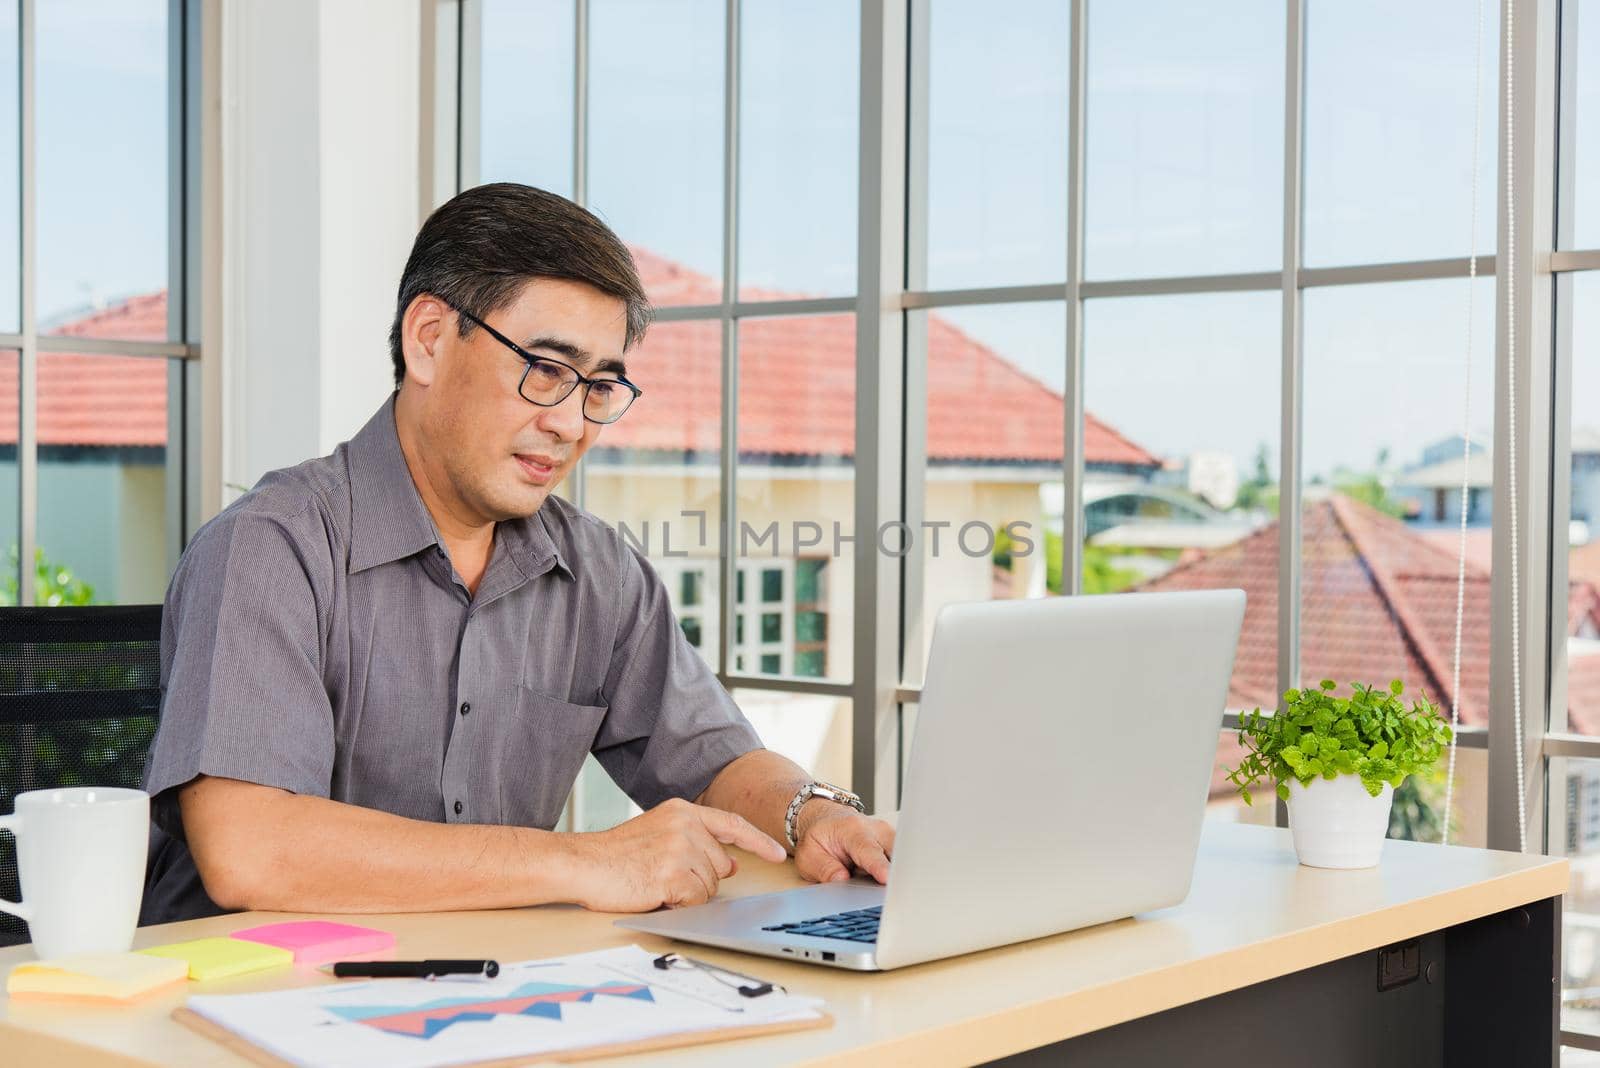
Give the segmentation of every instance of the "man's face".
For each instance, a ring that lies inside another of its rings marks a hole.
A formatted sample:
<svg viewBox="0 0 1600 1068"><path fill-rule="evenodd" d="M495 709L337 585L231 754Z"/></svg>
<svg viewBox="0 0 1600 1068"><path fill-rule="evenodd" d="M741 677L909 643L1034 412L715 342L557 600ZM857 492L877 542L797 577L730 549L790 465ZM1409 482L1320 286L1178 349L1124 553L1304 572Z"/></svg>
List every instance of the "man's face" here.
<svg viewBox="0 0 1600 1068"><path fill-rule="evenodd" d="M449 486L434 489L451 494L469 517L482 522L531 516L597 438L602 427L582 417L585 389L581 384L559 404L547 408L527 401L517 389L528 362L484 330L475 327L467 338L458 336L456 312L445 310L434 339L431 380L421 392L419 434L430 454L426 462L445 473ZM483 316L484 321L532 355L563 361L587 377L620 375L626 328L625 303L581 282L539 278L526 284L518 298L506 307Z"/></svg>

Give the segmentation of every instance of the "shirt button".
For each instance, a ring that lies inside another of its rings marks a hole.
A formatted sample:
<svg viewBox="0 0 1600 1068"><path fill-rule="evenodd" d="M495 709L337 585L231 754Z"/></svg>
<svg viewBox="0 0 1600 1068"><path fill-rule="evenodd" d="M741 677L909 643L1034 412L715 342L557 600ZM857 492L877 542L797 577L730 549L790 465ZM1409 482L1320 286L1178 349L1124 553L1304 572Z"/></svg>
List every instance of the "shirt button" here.
<svg viewBox="0 0 1600 1068"><path fill-rule="evenodd" d="M469 702L463 702L459 708L459 714L463 716L469 714L471 710L471 706Z"/></svg>
<svg viewBox="0 0 1600 1068"><path fill-rule="evenodd" d="M463 802L457 799L454 804L454 810L455 814L460 815L463 811Z"/></svg>

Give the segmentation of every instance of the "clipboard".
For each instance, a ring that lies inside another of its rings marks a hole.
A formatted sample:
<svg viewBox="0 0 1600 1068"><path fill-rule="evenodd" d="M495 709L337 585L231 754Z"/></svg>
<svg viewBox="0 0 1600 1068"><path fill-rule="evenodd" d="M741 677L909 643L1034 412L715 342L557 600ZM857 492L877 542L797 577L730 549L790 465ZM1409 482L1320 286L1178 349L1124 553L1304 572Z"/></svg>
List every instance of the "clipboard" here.
<svg viewBox="0 0 1600 1068"><path fill-rule="evenodd" d="M524 1065L592 1060L638 1053L644 1053L774 1034L826 1029L834 1025L831 1014L821 1013L817 1018L671 1034L648 1039L562 1050L509 1058L462 1062L461 1068L509 1068ZM283 1059L232 1031L180 1006L172 1012L172 1019L263 1068L298 1068L294 1063Z"/></svg>
<svg viewBox="0 0 1600 1068"><path fill-rule="evenodd" d="M525 1044L513 1034L479 1035L437 1052L433 1064L481 1068L587 1060L831 1027L835 1021L815 998L800 998L793 1006L784 987L673 953L653 957L639 946L624 946L561 958L507 963L494 980L457 985L412 979L379 980L346 986L349 996L334 992L339 984L234 995L212 995L173 1010L171 1019L260 1066L296 1068L302 1063L348 1063L352 1056L380 1058L381 1052L360 1049L368 1034L389 1033L432 1039L463 1020L506 1014L566 1018L559 1006L551 1013L548 1002L599 1005L598 996L620 1008L640 1000L659 1004L665 1013L684 1013L681 1029L657 1029L667 1018L643 1028L627 1022L629 1009L613 1024L602 1015L579 1025L584 1031L552 1045L540 1040ZM360 1026L341 1039L327 1040L319 1028L338 1021L372 1021L374 1032ZM340 1047L333 1059L319 1058L331 1040ZM765 1008L746 1017L743 1006L757 1003Z"/></svg>

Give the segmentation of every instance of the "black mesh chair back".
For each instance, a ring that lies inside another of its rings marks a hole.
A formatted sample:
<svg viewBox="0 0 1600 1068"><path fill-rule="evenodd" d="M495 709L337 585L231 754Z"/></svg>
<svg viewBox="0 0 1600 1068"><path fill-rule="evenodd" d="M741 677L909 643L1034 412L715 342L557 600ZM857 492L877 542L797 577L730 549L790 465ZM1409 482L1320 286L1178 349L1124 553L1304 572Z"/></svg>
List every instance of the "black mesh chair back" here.
<svg viewBox="0 0 1600 1068"><path fill-rule="evenodd" d="M162 607L124 606L0 608L0 813L12 813L16 794L30 790L79 785L139 787L159 713L159 648ZM13 901L21 897L14 840L8 833L0 843L0 894ZM27 941L26 924L12 916L0 914L0 945Z"/></svg>

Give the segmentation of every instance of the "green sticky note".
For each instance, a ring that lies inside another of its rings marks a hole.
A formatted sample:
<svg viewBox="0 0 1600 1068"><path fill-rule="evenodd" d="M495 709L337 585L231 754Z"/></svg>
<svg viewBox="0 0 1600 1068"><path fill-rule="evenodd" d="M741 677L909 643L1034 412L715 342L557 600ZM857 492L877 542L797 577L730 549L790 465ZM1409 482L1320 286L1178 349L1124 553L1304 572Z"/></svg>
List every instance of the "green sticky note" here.
<svg viewBox="0 0 1600 1068"><path fill-rule="evenodd" d="M291 965L294 953L283 948L229 937L213 937L139 950L147 955L182 960L187 963L189 979L199 981L226 978L272 968Z"/></svg>

